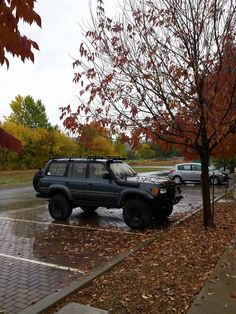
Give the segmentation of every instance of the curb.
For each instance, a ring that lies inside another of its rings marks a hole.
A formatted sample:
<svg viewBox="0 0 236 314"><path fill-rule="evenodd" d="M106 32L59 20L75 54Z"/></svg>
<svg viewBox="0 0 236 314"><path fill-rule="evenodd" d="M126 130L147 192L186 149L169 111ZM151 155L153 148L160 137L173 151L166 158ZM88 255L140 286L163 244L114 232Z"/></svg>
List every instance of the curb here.
<svg viewBox="0 0 236 314"><path fill-rule="evenodd" d="M33 305L28 307L22 311L17 314L36 314L41 313L57 303L62 299L74 293L78 290L85 287L89 284L97 277L110 270L115 266L126 258L142 248L147 245L154 241L157 238L151 238L140 243L136 245L125 253L118 255L113 259L101 267L94 270L90 275L86 276L81 279L74 281L65 288L61 290L51 294Z"/></svg>
<svg viewBox="0 0 236 314"><path fill-rule="evenodd" d="M91 272L91 275L85 276L81 279L71 282L67 287L61 290L51 294L48 296L42 299L33 305L30 306L18 313L19 314L38 314L43 312L47 310L64 298L69 296L73 294L77 291L85 287L91 283L94 279L111 270L115 266L121 262L126 258L142 248L147 245L148 245L162 236L163 235L158 235L158 236L151 238L140 243L136 245L125 253L118 255L110 261L101 267L99 267ZM202 207L201 205L188 215L176 222L174 226L184 221L190 217L198 212ZM215 203L225 196L225 193L220 196L214 200Z"/></svg>

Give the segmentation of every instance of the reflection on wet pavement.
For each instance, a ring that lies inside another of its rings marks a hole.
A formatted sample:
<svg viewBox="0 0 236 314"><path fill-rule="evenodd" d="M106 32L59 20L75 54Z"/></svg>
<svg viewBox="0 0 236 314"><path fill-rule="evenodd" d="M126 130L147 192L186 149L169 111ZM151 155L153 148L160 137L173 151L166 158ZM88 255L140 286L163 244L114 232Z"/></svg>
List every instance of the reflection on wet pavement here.
<svg viewBox="0 0 236 314"><path fill-rule="evenodd" d="M0 220L0 240L1 238L0 254L9 255L31 260L39 260L43 262L52 263L67 267L76 267L83 271L86 271L105 262L110 259L115 255L126 250L131 246L140 241L140 236L132 237L128 234L118 234L113 232L105 233L103 231L91 229L92 230L75 228L68 226L63 226L51 224L40 224L32 222L16 221L5 219Z"/></svg>
<svg viewBox="0 0 236 314"><path fill-rule="evenodd" d="M1 201L0 208L0 216L10 217L16 219L45 222L54 222L48 212L48 204L46 200L36 198L31 190L24 193L20 193L20 201L16 196L11 198L9 197L2 202L3 194L2 196L0 190L0 197ZM79 208L74 208L71 216L67 222L62 222L65 224L96 228L106 228L111 227L120 228L128 230L129 229L123 221L122 213L122 209L112 209L100 208L92 214L86 214ZM184 212L194 210L202 205L201 196L201 186L197 185L182 185L182 192L183 198L180 203L174 206L174 213ZM226 192L226 186L216 186L214 192L216 198Z"/></svg>
<svg viewBox="0 0 236 314"><path fill-rule="evenodd" d="M189 185L183 185L181 186L183 199L181 200L179 204L175 205L173 213L190 211L194 210L202 205L202 196L201 185L197 185L191 184L193 185L187 184ZM214 199L215 199L225 193L227 188L225 184L220 186L215 186L214 189ZM213 199L213 193L212 195L213 188L211 185L210 189L211 195L211 199Z"/></svg>
<svg viewBox="0 0 236 314"><path fill-rule="evenodd" d="M0 190L0 213L1 215L1 211L19 209L31 208L39 206L45 204L45 200L41 199L35 197L35 193L32 187L24 187L22 188L8 189Z"/></svg>

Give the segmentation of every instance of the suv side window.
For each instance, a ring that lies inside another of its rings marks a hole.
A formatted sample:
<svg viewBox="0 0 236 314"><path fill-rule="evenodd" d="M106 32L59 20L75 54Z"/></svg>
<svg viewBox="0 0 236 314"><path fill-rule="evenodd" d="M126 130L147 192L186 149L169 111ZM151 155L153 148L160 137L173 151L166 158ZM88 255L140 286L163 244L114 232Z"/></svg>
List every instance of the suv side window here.
<svg viewBox="0 0 236 314"><path fill-rule="evenodd" d="M104 174L108 172L105 165L101 163L90 162L92 163L90 163L89 172L89 178L102 179L103 179Z"/></svg>
<svg viewBox="0 0 236 314"><path fill-rule="evenodd" d="M87 163L83 162L74 162L72 168L71 173L72 171L71 176L77 178L86 178L86 175Z"/></svg>
<svg viewBox="0 0 236 314"><path fill-rule="evenodd" d="M64 176L65 174L66 169L67 165L67 162L54 162L50 164L48 169L46 175L51 176Z"/></svg>

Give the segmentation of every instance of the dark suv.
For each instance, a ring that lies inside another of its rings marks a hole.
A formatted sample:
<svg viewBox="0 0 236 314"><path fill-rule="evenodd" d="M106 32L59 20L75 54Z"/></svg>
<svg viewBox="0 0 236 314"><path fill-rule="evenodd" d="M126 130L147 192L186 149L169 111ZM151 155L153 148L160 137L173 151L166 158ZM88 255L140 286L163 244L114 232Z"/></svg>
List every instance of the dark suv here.
<svg viewBox="0 0 236 314"><path fill-rule="evenodd" d="M73 208L79 207L84 211L89 213L95 211L98 207L115 208L123 208L123 219L128 226L135 229L143 229L149 226L153 217L158 218L165 218L170 215L173 209L173 205L178 203L182 197L180 193L179 185L168 179L154 178L138 176L133 169L119 158L99 158L56 158L49 160L43 170L37 172L34 177L33 182L34 188L38 192L36 196L49 199L49 212L52 217L57 220L66 220L71 214Z"/></svg>

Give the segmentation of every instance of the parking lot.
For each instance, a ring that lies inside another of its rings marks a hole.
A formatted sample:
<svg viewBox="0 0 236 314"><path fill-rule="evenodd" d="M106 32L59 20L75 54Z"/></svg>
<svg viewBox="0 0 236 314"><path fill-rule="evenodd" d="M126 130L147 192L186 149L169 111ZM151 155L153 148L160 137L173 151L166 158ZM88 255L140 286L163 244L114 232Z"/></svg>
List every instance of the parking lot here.
<svg viewBox="0 0 236 314"><path fill-rule="evenodd" d="M23 187L15 189L0 190L0 238L1 242L0 253L1 272L0 277L0 308L8 313L17 313L54 292L59 290L66 286L74 280L89 274L92 270L111 260L117 255L127 251L136 244L158 234L165 226L156 224L146 231L138 232L129 229L122 220L122 209L100 209L92 215L88 216L79 208L74 209L71 217L67 222L57 223L49 216L47 208L47 201L35 198L35 193L31 187ZM169 221L168 227L186 212L194 210L201 205L201 187L188 185L182 187L184 199L174 207L174 212ZM215 198L226 191L225 186L215 187Z"/></svg>

